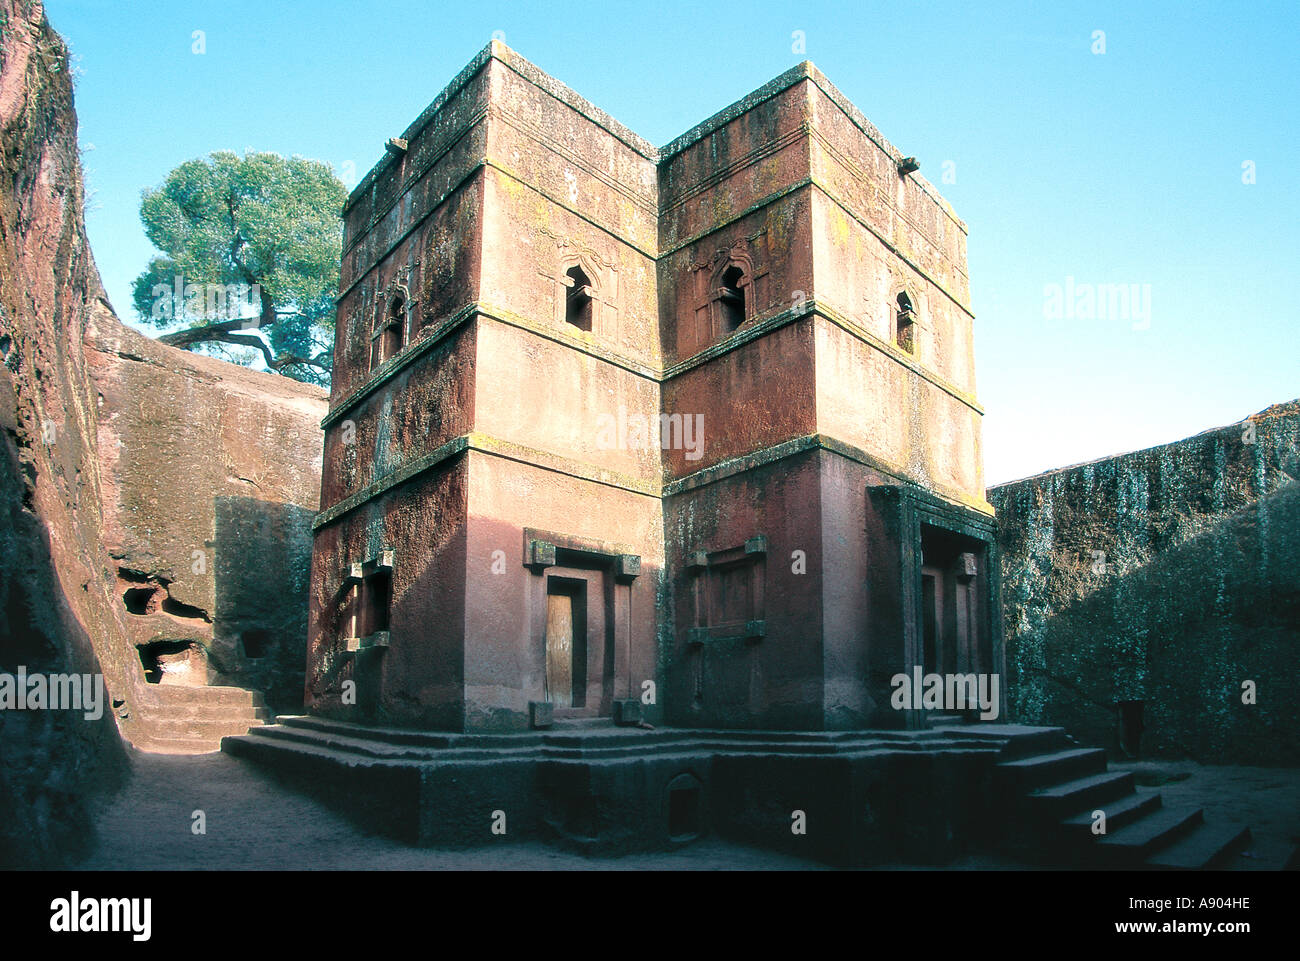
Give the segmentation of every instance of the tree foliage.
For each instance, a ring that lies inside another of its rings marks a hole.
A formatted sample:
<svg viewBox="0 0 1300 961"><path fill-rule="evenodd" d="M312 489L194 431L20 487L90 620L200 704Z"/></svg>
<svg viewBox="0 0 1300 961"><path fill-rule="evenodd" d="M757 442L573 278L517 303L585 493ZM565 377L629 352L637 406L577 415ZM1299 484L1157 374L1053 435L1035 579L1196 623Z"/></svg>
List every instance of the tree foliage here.
<svg viewBox="0 0 1300 961"><path fill-rule="evenodd" d="M149 239L161 252L134 282L133 303L139 318L162 328L180 327L159 339L190 350L201 345L225 345L256 350L272 370L312 383L328 384L342 239L340 215L347 191L326 163L253 151L241 157L232 152L220 151L176 166L159 188L143 191L140 215ZM246 350L236 359L249 363L257 355Z"/></svg>

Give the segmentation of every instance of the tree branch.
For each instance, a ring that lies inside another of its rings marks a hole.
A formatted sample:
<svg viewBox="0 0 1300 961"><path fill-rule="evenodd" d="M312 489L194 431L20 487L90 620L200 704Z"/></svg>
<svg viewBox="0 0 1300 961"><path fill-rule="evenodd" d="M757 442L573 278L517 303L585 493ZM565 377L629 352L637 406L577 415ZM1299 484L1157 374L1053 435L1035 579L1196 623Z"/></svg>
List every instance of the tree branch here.
<svg viewBox="0 0 1300 961"><path fill-rule="evenodd" d="M268 368L276 369L276 361L270 349L261 338L251 334L238 334L226 332L215 334L207 340L242 346L258 348L262 353Z"/></svg>
<svg viewBox="0 0 1300 961"><path fill-rule="evenodd" d="M237 330L245 330L258 326L258 320L250 318L244 318L221 321L184 329L160 336L158 340L162 343L177 347L186 347L193 344L214 340L220 340L222 335Z"/></svg>
<svg viewBox="0 0 1300 961"><path fill-rule="evenodd" d="M323 353L314 358L308 358L289 353L283 353L273 362L268 362L268 366L278 370L284 366L299 365L314 367L323 370L329 370L329 366L324 361L327 356Z"/></svg>

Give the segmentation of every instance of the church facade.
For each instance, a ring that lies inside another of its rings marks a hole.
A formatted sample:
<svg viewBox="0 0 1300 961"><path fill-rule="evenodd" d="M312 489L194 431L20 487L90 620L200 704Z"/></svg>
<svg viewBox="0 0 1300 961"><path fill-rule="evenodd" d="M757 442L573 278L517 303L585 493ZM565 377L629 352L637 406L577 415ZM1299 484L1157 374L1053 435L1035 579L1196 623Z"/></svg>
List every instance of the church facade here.
<svg viewBox="0 0 1300 961"><path fill-rule="evenodd" d="M929 183L812 64L801 64L662 148L656 148L495 40L472 61L387 151L348 200L320 513L315 517L306 702L316 715L427 729L476 732L520 730L573 716L701 728L836 730L921 726L921 711L890 704L898 674L1003 674L993 510L985 500L964 225Z"/></svg>

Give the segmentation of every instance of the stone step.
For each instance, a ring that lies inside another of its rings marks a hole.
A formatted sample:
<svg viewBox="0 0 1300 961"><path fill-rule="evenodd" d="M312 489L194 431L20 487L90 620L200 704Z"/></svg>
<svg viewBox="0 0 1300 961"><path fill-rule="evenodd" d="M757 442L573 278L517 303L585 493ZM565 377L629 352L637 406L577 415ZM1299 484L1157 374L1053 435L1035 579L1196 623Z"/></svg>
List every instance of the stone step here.
<svg viewBox="0 0 1300 961"><path fill-rule="evenodd" d="M1250 838L1249 828L1243 824L1230 822L1209 824L1201 823L1185 836L1162 848L1147 859L1147 866L1155 868L1169 870L1200 870L1221 864L1246 845Z"/></svg>
<svg viewBox="0 0 1300 961"><path fill-rule="evenodd" d="M657 738L653 732L613 729L611 733L578 739L569 736L536 738L526 735L427 735L422 732L401 731L392 739L380 736L384 731L343 722L322 722L318 719L295 716L278 718L278 724L253 729L253 734L270 738L300 741L368 757L434 762L483 761L527 757L552 760L597 761L656 756L705 753L861 756L903 752L947 753L951 752L996 751L997 747L984 748L973 742L957 739L900 740L861 735L829 742L799 740L767 741L746 738L737 740L722 732L666 732Z"/></svg>
<svg viewBox="0 0 1300 961"><path fill-rule="evenodd" d="M965 724L965 720L961 715L955 714L925 714L924 719L926 727L933 728L951 726L961 726Z"/></svg>
<svg viewBox="0 0 1300 961"><path fill-rule="evenodd" d="M259 719L247 717L235 718L204 719L187 717L181 718L152 718L148 725L155 738L205 739L213 741L219 745L220 739L227 735L246 733L250 728L261 726L263 722Z"/></svg>
<svg viewBox="0 0 1300 961"><path fill-rule="evenodd" d="M227 721L270 722L270 711L265 708L241 707L225 704L210 705L199 703L169 705L145 704L139 705L139 716L148 721L171 719L181 719L195 721Z"/></svg>
<svg viewBox="0 0 1300 961"><path fill-rule="evenodd" d="M500 734L469 734L382 727L304 715L283 715L276 718L276 723L288 727L314 730L392 745L406 745L438 749L499 747L512 748L528 745L560 749L595 750L634 744L680 743L705 739L740 744L750 743L768 749L772 744L810 745L811 749L829 752L868 745L873 747L884 742L906 745L939 745L950 740L935 732L880 731L804 732L707 730L666 728L651 729L616 727L605 718L601 721L565 722L566 727L536 731Z"/></svg>
<svg viewBox="0 0 1300 961"><path fill-rule="evenodd" d="M220 744L223 752L277 765L280 758L291 757L306 758L319 764L341 769L357 769L389 767L412 768L418 766L407 759L371 757L317 742L268 736L273 727L269 726L251 730L247 733L222 737Z"/></svg>
<svg viewBox="0 0 1300 961"><path fill-rule="evenodd" d="M400 758L380 758L304 740L264 736L265 728L243 735L228 736L221 741L223 752L256 763L283 780L339 809L369 833L382 833L408 843L445 846L501 842L490 834L486 813L498 808L510 811L510 840L537 837L540 812L534 790L536 778L535 761L531 758L498 757L487 763L460 761L443 765Z"/></svg>
<svg viewBox="0 0 1300 961"><path fill-rule="evenodd" d="M415 746L433 748L447 748L474 738L476 745L510 747L530 744L541 746L543 736L538 732L523 732L512 734L496 734L470 735L373 726L306 715L280 715L275 720L278 725L300 729L330 733L387 744Z"/></svg>
<svg viewBox="0 0 1300 961"><path fill-rule="evenodd" d="M217 686L147 685L142 694L141 701L144 706L155 706L162 710L199 705L211 708L251 709L267 707L261 692L234 687Z"/></svg>
<svg viewBox="0 0 1300 961"><path fill-rule="evenodd" d="M562 731L551 729L541 732L545 745L556 747L589 747L609 743L621 743L635 741L697 741L705 739L742 745L748 743L767 745L782 744L793 746L807 745L811 750L833 751L837 748L862 743L933 744L947 739L936 731L859 731L799 732L747 730L667 728L650 729L610 727L592 727ZM459 737L480 739L487 735L455 735Z"/></svg>
<svg viewBox="0 0 1300 961"><path fill-rule="evenodd" d="M997 766L996 773L1002 784L1017 794L1025 793L1033 789L1083 777L1090 774L1103 772L1106 768L1106 759L1104 750L1091 748L1071 748L1044 754L1039 754L1014 760L1004 761Z"/></svg>
<svg viewBox="0 0 1300 961"><path fill-rule="evenodd" d="M933 732L945 737L963 738L984 743L1001 745L1004 760L1013 760L1041 754L1051 753L1077 746L1062 727L1047 727L982 722L950 726L936 726Z"/></svg>
<svg viewBox="0 0 1300 961"><path fill-rule="evenodd" d="M1035 790L1027 794L1027 801L1032 811L1046 819L1057 820L1087 809L1104 808L1106 803L1134 793L1134 780L1131 772L1101 772Z"/></svg>
<svg viewBox="0 0 1300 961"><path fill-rule="evenodd" d="M135 739L132 743L133 747L145 753L172 755L193 755L215 753L221 750L221 739L201 737L147 737Z"/></svg>
<svg viewBox="0 0 1300 961"><path fill-rule="evenodd" d="M422 765L417 762L377 758L307 742L262 736L263 728L251 733L224 737L221 742L222 752L257 764L281 779L357 818L366 831L379 831L413 843L419 836Z"/></svg>
<svg viewBox="0 0 1300 961"><path fill-rule="evenodd" d="M1152 854L1193 830L1203 822L1203 811L1200 807L1180 806L1176 807L1162 807L1129 825L1098 839L1093 848L1107 860L1120 863L1134 863L1144 861Z"/></svg>
<svg viewBox="0 0 1300 961"><path fill-rule="evenodd" d="M441 748L386 742L371 738L361 738L303 727L270 725L251 729L249 735L273 740L293 742L342 753L384 760L421 762L454 761L493 761L511 758L536 757L539 753L539 746L525 743L514 747L455 747Z"/></svg>
<svg viewBox="0 0 1300 961"><path fill-rule="evenodd" d="M1003 753L1006 760L1022 759L1041 754L1052 753L1079 747L1063 728L1057 727L1046 728L1026 728L1009 735L1007 743Z"/></svg>
<svg viewBox="0 0 1300 961"><path fill-rule="evenodd" d="M919 743L882 739L866 738L830 744L777 741L738 740L726 738L719 739L706 735L660 743L628 741L624 743L578 748L560 748L545 746L541 752L544 757L552 759L595 760L669 754L725 754L731 756L799 756L856 757L903 753L923 753L931 755L954 753L968 754L984 750L996 754L996 748L985 749L960 740L933 740Z"/></svg>
<svg viewBox="0 0 1300 961"><path fill-rule="evenodd" d="M1159 792L1134 792L1110 800L1088 805L1078 813L1061 822L1062 830L1068 835L1085 837L1090 840L1101 836L1092 834L1093 820L1091 808L1103 810L1106 816L1106 834L1111 833L1150 814L1162 806L1162 799Z"/></svg>

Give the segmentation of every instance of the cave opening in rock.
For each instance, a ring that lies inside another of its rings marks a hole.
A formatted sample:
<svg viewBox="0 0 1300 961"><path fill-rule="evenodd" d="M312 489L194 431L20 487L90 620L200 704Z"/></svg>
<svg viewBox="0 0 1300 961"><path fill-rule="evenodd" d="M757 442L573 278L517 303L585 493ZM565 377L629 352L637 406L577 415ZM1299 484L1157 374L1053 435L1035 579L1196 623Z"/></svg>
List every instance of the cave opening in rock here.
<svg viewBox="0 0 1300 961"><path fill-rule="evenodd" d="M147 682L151 684L160 684L165 673L163 665L171 656L184 653L194 645L194 641L184 640L159 640L137 646Z"/></svg>
<svg viewBox="0 0 1300 961"><path fill-rule="evenodd" d="M201 608L183 603L169 596L164 599L161 607L163 611L177 617L201 619L205 621L209 620L206 611Z"/></svg>
<svg viewBox="0 0 1300 961"><path fill-rule="evenodd" d="M156 585L147 587L129 588L123 593L123 599L128 612L135 615L145 615L150 613L150 605L159 589Z"/></svg>

